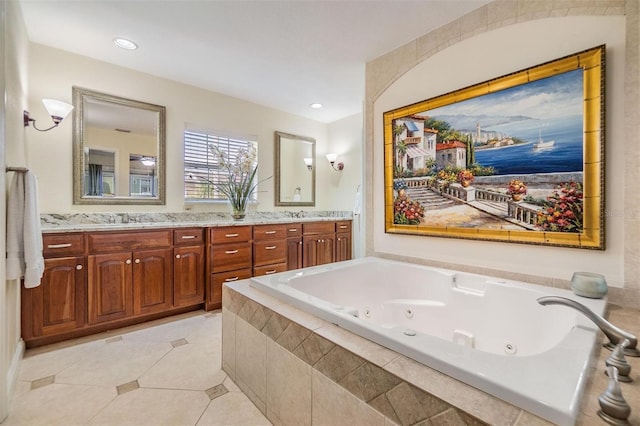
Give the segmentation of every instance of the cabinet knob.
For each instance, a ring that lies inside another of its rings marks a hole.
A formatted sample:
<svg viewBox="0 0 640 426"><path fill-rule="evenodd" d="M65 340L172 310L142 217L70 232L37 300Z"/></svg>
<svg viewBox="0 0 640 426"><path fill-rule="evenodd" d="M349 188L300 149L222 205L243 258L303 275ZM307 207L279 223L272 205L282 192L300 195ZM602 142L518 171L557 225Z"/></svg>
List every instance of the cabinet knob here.
<svg viewBox="0 0 640 426"><path fill-rule="evenodd" d="M298 241L300 242L297 244L302 245L302 241Z"/></svg>
<svg viewBox="0 0 640 426"><path fill-rule="evenodd" d="M76 264L76 268L77 270L81 270L83 269L83 265L79 264L77 266Z"/></svg>
<svg viewBox="0 0 640 426"><path fill-rule="evenodd" d="M140 263L140 259L135 259L135 263L138 264Z"/></svg>
<svg viewBox="0 0 640 426"><path fill-rule="evenodd" d="M178 259L182 258L181 257L181 255L180 254L176 254L175 258Z"/></svg>
<svg viewBox="0 0 640 426"><path fill-rule="evenodd" d="M129 265L130 264L132 263L131 260L132 259L127 259L125 263Z"/></svg>

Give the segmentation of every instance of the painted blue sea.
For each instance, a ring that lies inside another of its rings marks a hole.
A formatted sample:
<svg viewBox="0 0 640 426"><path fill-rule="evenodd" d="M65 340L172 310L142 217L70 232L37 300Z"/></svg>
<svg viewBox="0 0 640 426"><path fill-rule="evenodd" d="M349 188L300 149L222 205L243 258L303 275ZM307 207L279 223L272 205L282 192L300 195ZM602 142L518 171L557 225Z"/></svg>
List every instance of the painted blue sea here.
<svg viewBox="0 0 640 426"><path fill-rule="evenodd" d="M477 150L475 154L476 162L484 166L494 166L497 175L514 174L524 174L583 171L583 116L575 116L541 120L529 120L490 127L483 129L500 132L505 136L515 137L529 142L525 144L497 149ZM551 148L544 150L536 151L533 144L538 141L539 133L544 141L555 141Z"/></svg>

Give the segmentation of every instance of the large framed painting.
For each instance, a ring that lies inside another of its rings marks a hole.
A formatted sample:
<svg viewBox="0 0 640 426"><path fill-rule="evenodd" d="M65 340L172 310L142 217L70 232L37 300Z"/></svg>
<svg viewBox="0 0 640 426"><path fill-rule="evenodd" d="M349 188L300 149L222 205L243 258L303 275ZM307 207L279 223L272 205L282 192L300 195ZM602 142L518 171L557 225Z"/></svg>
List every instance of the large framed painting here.
<svg viewBox="0 0 640 426"><path fill-rule="evenodd" d="M604 106L605 46L600 46L384 113L385 227L387 233L412 234L604 250Z"/></svg>

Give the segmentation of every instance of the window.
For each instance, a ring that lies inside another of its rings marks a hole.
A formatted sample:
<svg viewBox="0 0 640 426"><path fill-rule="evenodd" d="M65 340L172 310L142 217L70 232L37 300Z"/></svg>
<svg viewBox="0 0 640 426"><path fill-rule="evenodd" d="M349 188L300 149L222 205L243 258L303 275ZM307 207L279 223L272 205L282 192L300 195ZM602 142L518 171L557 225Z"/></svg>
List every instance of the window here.
<svg viewBox="0 0 640 426"><path fill-rule="evenodd" d="M227 198L217 189L215 184L227 179L227 170L219 167L211 147L216 147L227 154L228 158L233 161L240 150L246 150L252 148L257 149L257 144L253 141L220 136L203 132L185 130L184 135L184 187L186 200L198 200L221 201ZM251 200L256 201L258 196L254 190Z"/></svg>

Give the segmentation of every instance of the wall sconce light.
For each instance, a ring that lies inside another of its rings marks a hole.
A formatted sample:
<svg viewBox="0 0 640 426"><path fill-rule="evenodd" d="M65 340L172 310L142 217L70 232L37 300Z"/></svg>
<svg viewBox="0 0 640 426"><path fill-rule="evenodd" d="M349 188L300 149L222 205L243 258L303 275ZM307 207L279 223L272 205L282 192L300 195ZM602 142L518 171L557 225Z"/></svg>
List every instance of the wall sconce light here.
<svg viewBox="0 0 640 426"><path fill-rule="evenodd" d="M155 164L155 159L148 157L144 157L141 159L141 163L145 166L154 166Z"/></svg>
<svg viewBox="0 0 640 426"><path fill-rule="evenodd" d="M330 163L333 169L337 171L342 171L344 168L344 164L341 162L337 163L337 168L336 166L337 154L335 153L329 153L325 156Z"/></svg>
<svg viewBox="0 0 640 426"><path fill-rule="evenodd" d="M311 157L307 157L303 159L306 166L309 171L312 171L313 167L313 160Z"/></svg>
<svg viewBox="0 0 640 426"><path fill-rule="evenodd" d="M64 102L51 99L43 99L42 101L53 121L54 125L46 129L38 129L35 125L35 119L30 118L28 110L23 111L24 125L26 127L28 127L30 122L33 122L33 127L37 130L42 132L50 130L58 126L61 121L68 116L74 107L69 104Z"/></svg>

